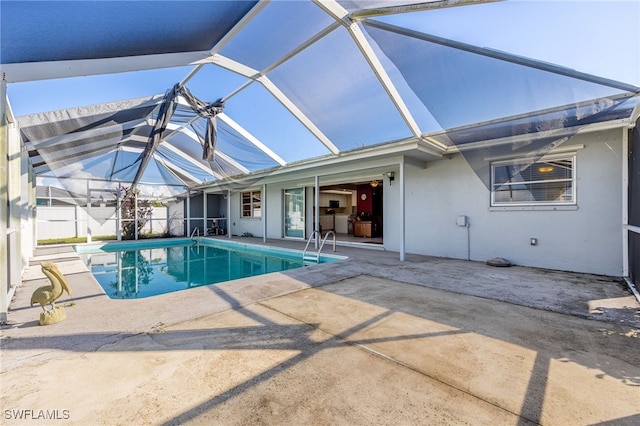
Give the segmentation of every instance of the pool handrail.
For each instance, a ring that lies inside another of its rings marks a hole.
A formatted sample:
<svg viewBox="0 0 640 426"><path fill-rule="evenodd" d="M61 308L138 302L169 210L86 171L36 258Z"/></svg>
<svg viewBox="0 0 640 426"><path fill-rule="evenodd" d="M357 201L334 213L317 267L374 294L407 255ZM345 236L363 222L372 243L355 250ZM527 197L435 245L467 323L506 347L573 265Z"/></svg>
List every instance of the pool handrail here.
<svg viewBox="0 0 640 426"><path fill-rule="evenodd" d="M324 239L323 239L319 248L315 256L311 254L307 254L307 251L311 242L317 235L321 236L320 231L314 230L308 240L303 253L303 261L313 261L318 264L320 260L320 254L324 246L329 235L333 235L333 252L337 251L336 250L336 236L335 231L331 230L326 233Z"/></svg>

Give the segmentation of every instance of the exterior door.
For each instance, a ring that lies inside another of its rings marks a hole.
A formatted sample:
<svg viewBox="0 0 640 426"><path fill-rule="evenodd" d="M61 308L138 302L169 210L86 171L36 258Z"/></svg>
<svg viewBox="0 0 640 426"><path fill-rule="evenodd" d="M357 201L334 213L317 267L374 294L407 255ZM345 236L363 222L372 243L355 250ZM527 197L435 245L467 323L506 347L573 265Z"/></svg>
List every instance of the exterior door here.
<svg viewBox="0 0 640 426"><path fill-rule="evenodd" d="M305 239L305 225L304 221L305 215L305 209L304 188L294 188L290 189L285 189L284 194L284 237L300 238Z"/></svg>

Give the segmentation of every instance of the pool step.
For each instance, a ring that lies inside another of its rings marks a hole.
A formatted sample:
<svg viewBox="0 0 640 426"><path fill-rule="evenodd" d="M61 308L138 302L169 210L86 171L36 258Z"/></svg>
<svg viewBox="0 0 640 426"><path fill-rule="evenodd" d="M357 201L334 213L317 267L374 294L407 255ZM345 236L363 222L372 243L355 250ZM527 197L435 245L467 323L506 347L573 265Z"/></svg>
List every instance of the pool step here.
<svg viewBox="0 0 640 426"><path fill-rule="evenodd" d="M314 264L319 263L319 253L304 253L303 256L303 263L307 264L314 263Z"/></svg>

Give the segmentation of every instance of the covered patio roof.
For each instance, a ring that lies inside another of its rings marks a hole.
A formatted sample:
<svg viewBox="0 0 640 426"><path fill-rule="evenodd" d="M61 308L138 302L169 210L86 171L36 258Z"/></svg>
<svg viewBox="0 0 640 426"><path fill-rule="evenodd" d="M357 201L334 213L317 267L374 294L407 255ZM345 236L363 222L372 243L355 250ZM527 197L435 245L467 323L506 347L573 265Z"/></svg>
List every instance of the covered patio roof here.
<svg viewBox="0 0 640 426"><path fill-rule="evenodd" d="M81 179L109 186L131 183L150 195L171 195L203 183L230 179L314 158L413 140L440 154L469 150L482 141L500 140L497 150L512 151L515 137L521 152L542 155L586 126L609 121L633 122L638 114L638 81L623 81L529 55L530 51L508 51L477 33L472 44L463 30L455 39L439 25L444 22L462 27L478 25L469 15L509 17L522 25L520 37L532 30L527 21L534 16L549 16L544 29L558 39L554 49L579 49L575 44L563 44L561 36L571 34L589 44L589 24L575 19L556 20L572 10L569 2L549 3L462 1L312 1L103 1L2 1L1 60L11 106L17 107L30 84L40 84L43 105L57 105L53 110L16 112L21 132L37 177L60 181L69 191L77 191ZM177 94L163 126L161 112L173 87L185 88L204 107L196 108L182 92ZM637 38L622 40L630 51L640 51L640 30L635 26ZM516 36L506 23L493 32L506 38ZM579 5L597 14L604 4L585 2ZM214 156L202 151L212 143ZM522 39L522 45L542 42ZM60 98L56 104L45 98Z"/></svg>

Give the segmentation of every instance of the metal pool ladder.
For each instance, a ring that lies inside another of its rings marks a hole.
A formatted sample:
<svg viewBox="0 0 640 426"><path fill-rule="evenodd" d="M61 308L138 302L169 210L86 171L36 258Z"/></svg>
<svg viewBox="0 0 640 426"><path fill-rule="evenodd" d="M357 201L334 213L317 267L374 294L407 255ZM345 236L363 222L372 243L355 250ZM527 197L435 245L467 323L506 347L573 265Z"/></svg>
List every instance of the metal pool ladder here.
<svg viewBox="0 0 640 426"><path fill-rule="evenodd" d="M308 240L303 253L303 262L310 262L319 263L320 258L320 254L329 235L333 235L333 250L335 253L336 247L336 235L334 231L328 231L325 236L317 252L318 253L308 253L307 251L311 242L317 235L321 237L320 231L315 230L311 235Z"/></svg>

